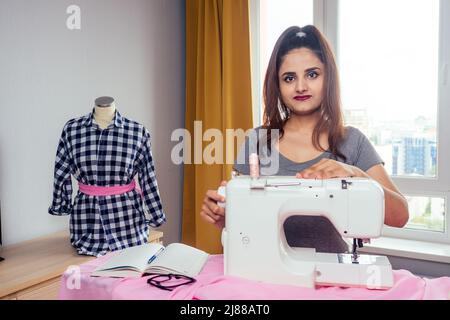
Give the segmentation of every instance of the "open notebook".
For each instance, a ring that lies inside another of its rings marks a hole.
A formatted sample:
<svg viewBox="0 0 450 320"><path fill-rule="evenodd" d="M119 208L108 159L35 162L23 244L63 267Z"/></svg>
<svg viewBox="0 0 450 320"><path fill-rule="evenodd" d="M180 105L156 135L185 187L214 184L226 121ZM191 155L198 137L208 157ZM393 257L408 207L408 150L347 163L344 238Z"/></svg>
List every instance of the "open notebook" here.
<svg viewBox="0 0 450 320"><path fill-rule="evenodd" d="M160 274L167 274L169 273L187 275L185 276L194 277L199 274L205 263L209 255L205 252L190 246L179 243L173 243L165 247L163 245L154 243L148 243L143 245L127 248L120 251L104 264L95 269L91 276L98 277L116 277L120 278L127 277L142 277L145 273Z"/></svg>

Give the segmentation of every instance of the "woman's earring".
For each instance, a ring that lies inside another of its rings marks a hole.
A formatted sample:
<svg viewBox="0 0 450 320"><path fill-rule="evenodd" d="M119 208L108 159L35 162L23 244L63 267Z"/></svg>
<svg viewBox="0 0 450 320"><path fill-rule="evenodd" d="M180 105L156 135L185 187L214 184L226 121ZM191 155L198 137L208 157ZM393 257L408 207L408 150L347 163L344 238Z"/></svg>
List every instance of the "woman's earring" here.
<svg viewBox="0 0 450 320"><path fill-rule="evenodd" d="M291 109L290 109L286 107L285 108L286 120L290 118L291 113Z"/></svg>
<svg viewBox="0 0 450 320"><path fill-rule="evenodd" d="M289 117L289 111L287 107L282 104L280 99L278 97L278 108L280 116L283 122L285 120Z"/></svg>

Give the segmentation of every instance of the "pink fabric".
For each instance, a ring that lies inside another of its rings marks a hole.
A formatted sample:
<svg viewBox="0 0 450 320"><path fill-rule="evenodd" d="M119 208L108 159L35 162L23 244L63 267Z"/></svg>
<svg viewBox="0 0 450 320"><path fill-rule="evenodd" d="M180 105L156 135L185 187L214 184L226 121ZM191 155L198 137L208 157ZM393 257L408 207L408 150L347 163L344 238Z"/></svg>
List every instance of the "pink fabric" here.
<svg viewBox="0 0 450 320"><path fill-rule="evenodd" d="M78 183L80 192L81 192L87 195L96 196L107 196L123 194L127 192L131 191L135 189L142 195L142 191L138 188L136 187L136 183L134 179L130 184L126 185L119 186L103 187L98 186L86 185L80 182Z"/></svg>
<svg viewBox="0 0 450 320"><path fill-rule="evenodd" d="M148 285L146 281L148 277L138 278L106 278L90 277L90 273L98 266L104 263L116 253L111 253L81 265L79 268L69 268L62 276L59 294L60 299L68 300L72 299L91 300L103 299L148 300L185 299L216 300L288 300L301 299L340 300L373 299L394 300L419 300L450 299L450 277L444 277L432 279L421 278L405 270L394 270L394 287L388 290L370 290L361 288L320 287L312 289L283 285L276 285L233 277L223 275L223 255L211 255L201 273L196 277L197 281L191 285L181 286L171 292L159 289Z"/></svg>

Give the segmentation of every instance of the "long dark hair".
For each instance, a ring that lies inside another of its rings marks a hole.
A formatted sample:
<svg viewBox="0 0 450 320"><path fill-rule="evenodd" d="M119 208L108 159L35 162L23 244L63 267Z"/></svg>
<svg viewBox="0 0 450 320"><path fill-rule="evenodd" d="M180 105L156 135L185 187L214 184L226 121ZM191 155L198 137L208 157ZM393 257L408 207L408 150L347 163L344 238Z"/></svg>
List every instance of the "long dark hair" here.
<svg viewBox="0 0 450 320"><path fill-rule="evenodd" d="M284 135L284 126L289 118L282 116L281 111L285 114L289 114L289 111L282 101L279 85L279 80L278 73L284 57L293 49L304 48L308 48L316 54L325 67L324 97L320 108L321 116L313 131L312 140L314 147L322 151L326 151L320 144L319 138L321 133L327 132L330 151L335 158L340 157L345 160L345 156L339 152L338 147L339 143L343 138L345 131L341 108L339 78L335 59L331 47L328 42L322 34L315 26L309 25L302 27L294 26L290 27L283 32L277 41L273 50L268 66L265 78L263 91L264 103L264 119L263 128L268 129L267 142L270 147L270 135L271 129L278 129L280 138Z"/></svg>

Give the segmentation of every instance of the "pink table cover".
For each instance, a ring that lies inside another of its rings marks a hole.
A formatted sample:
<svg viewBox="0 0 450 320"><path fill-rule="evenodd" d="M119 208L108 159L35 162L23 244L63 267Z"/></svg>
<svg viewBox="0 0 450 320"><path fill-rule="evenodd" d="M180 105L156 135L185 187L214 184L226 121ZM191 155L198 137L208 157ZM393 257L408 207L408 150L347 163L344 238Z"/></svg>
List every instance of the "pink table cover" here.
<svg viewBox="0 0 450 320"><path fill-rule="evenodd" d="M394 286L388 290L371 290L363 288L320 287L314 289L283 285L275 285L223 275L223 255L211 255L194 284L181 286L170 292L151 286L146 282L148 277L136 278L110 278L90 277L90 273L98 266L106 262L114 254L109 254L76 267L68 268L62 277L59 294L59 298L65 300L79 299L84 300L107 300L111 299L140 300L166 300L170 299L209 300L293 300L301 299L318 300L347 300L366 299L373 300L377 299L388 300L421 300L450 299L450 277L443 277L431 279L418 277L406 270L394 270Z"/></svg>

